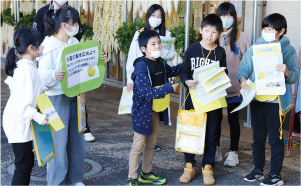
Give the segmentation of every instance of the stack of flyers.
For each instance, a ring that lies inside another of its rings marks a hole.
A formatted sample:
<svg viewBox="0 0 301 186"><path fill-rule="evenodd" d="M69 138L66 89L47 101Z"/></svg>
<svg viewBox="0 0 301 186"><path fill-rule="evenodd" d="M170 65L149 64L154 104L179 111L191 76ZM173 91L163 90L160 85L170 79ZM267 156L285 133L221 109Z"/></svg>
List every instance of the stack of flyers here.
<svg viewBox="0 0 301 186"><path fill-rule="evenodd" d="M230 80L224 71L225 69L224 67L220 68L218 62L217 62L210 64L203 67L204 68L199 68L194 70L194 79L198 80L198 84L197 84L195 93L196 101L200 102L203 106L204 105L211 102L226 96L227 94L225 90L231 86Z"/></svg>

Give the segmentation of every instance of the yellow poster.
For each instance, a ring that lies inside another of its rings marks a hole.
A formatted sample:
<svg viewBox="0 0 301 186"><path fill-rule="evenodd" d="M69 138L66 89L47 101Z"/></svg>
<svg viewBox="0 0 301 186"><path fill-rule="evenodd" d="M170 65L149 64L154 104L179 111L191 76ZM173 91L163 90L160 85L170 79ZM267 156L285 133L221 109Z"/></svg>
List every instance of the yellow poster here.
<svg viewBox="0 0 301 186"><path fill-rule="evenodd" d="M195 93L195 89L190 89L189 88L190 94L192 101L196 114L200 114L208 112L214 110L219 109L217 108L227 107L227 105L225 97L223 97L211 102L204 105L203 105L199 102L196 101Z"/></svg>
<svg viewBox="0 0 301 186"><path fill-rule="evenodd" d="M60 130L65 127L58 114L50 100L48 96L44 93L36 97L37 102L40 109L42 113L46 115L48 117L50 125L53 129L55 132Z"/></svg>

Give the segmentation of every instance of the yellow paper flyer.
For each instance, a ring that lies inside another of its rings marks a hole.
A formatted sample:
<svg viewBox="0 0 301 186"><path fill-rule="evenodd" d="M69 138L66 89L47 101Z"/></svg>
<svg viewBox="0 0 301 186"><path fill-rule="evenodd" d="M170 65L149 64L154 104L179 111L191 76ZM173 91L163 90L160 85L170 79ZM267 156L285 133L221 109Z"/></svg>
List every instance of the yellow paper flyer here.
<svg viewBox="0 0 301 186"><path fill-rule="evenodd" d="M48 117L49 121L49 122L51 126L54 130L54 131L58 131L65 127L59 116L49 98L46 94L47 93L44 93L36 97L37 102L40 109L42 113L46 115Z"/></svg>
<svg viewBox="0 0 301 186"><path fill-rule="evenodd" d="M227 107L227 105L225 97L220 98L207 104L203 105L199 102L196 101L195 94L195 89L189 89L191 98L195 111L197 114L201 114L207 112L218 109L218 108Z"/></svg>

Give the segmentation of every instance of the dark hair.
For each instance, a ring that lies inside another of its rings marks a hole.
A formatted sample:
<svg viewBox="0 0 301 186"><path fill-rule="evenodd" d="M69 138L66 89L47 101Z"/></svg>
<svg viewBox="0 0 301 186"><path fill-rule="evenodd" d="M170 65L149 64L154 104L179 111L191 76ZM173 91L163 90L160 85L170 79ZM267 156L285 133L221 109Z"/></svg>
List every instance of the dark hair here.
<svg viewBox="0 0 301 186"><path fill-rule="evenodd" d="M274 28L277 32L281 31L282 27L283 28L285 29L284 33L280 38L280 40L285 33L286 35L287 29L287 24L286 20L284 16L278 13L273 13L275 14L271 14L265 17L262 23L262 29L266 27L270 27Z"/></svg>
<svg viewBox="0 0 301 186"><path fill-rule="evenodd" d="M45 30L48 36L54 35L53 34L55 31L57 34L61 26L61 23L65 23L69 24L71 20L71 24L78 23L80 24L80 20L78 11L75 9L69 6L63 6L57 10L55 14L54 13L54 9L51 9L47 11L44 17L45 21L44 26L45 24Z"/></svg>
<svg viewBox="0 0 301 186"><path fill-rule="evenodd" d="M28 47L31 45L35 47L39 47L43 40L43 39L40 33L36 30L32 28L20 28L15 31L14 36L14 47L9 50L6 56L5 65L5 71L8 76L13 76L14 72L14 69L17 67L16 62L20 59L15 55L21 55L26 53Z"/></svg>
<svg viewBox="0 0 301 186"><path fill-rule="evenodd" d="M165 36L166 32L165 23L165 14L164 10L161 6L157 4L152 4L154 5L151 5L146 13L145 20L145 30L150 30L150 26L149 21L148 21L151 16L156 10L160 9L162 18L162 23L155 29L159 29L159 35Z"/></svg>
<svg viewBox="0 0 301 186"><path fill-rule="evenodd" d="M160 38L159 34L156 31L152 30L149 30L141 32L139 36L138 35L138 40L140 51L141 49L141 47L145 47L146 49L149 39L150 39L154 37L158 37ZM143 51L142 53L145 55Z"/></svg>
<svg viewBox="0 0 301 186"><path fill-rule="evenodd" d="M215 14L210 14L206 16L202 21L200 27L202 28L209 25L212 26L216 27L216 28L219 32L220 33L221 33L223 29L222 25L222 21L221 21L220 17Z"/></svg>
<svg viewBox="0 0 301 186"><path fill-rule="evenodd" d="M232 51L236 52L236 50L235 43L237 39L237 34L238 30L237 25L237 13L235 9L234 5L228 2L223 2L225 3L220 4L218 8L217 7L216 15L220 16L219 17L230 14L232 17L233 15L234 22L232 26L232 29L230 39L230 47Z"/></svg>

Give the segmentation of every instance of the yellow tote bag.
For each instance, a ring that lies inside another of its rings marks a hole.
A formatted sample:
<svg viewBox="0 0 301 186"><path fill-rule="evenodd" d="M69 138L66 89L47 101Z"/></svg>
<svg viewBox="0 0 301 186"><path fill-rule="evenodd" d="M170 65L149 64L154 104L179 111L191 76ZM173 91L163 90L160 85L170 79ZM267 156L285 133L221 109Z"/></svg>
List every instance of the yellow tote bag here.
<svg viewBox="0 0 301 186"><path fill-rule="evenodd" d="M198 114L193 110L184 110L182 109L189 95L189 92L183 104L181 109L178 112L178 118L176 134L175 145L175 150L180 152L184 152L188 153L201 155L204 154L205 143L206 123L207 119L207 115L206 113Z"/></svg>

